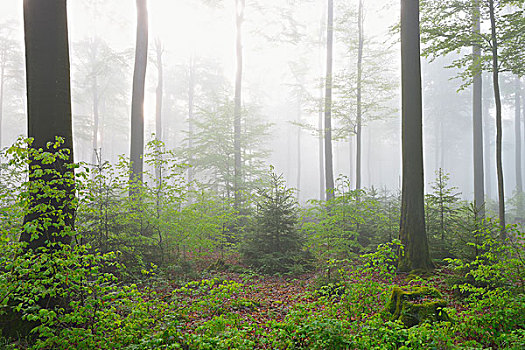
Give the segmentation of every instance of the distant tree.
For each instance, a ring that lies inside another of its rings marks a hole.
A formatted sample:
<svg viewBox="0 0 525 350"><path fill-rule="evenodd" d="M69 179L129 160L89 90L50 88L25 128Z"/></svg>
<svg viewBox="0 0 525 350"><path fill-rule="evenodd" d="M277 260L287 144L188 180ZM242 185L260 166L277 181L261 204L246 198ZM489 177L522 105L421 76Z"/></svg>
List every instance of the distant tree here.
<svg viewBox="0 0 525 350"><path fill-rule="evenodd" d="M422 139L422 101L421 78L419 21L419 0L401 0L401 53L402 117L402 193L400 229L399 237L404 247L404 254L400 255L397 269L401 271L422 270L428 270L433 267L429 254L428 243L425 225L424 204L423 148Z"/></svg>
<svg viewBox="0 0 525 350"><path fill-rule="evenodd" d="M242 87L243 65L242 36L242 24L244 20L245 0L235 0L236 20L236 71L235 86L234 109L234 181L234 190L235 206L238 207L241 201L241 186L243 174L242 169L241 135L242 107Z"/></svg>
<svg viewBox="0 0 525 350"><path fill-rule="evenodd" d="M333 63L333 31L334 27L333 0L328 0L327 43L326 47L327 51L326 56L326 76L325 85L324 134L325 167L326 189L326 199L330 200L334 195L333 155L332 154L332 95L333 71L332 67Z"/></svg>
<svg viewBox="0 0 525 350"><path fill-rule="evenodd" d="M515 114L514 126L515 130L515 165L516 187L516 195L518 199L518 206L517 210L519 214L523 212L523 199L521 198L523 193L522 164L522 148L521 117L521 82L520 77L516 75L515 78L514 104Z"/></svg>
<svg viewBox="0 0 525 350"><path fill-rule="evenodd" d="M481 48L476 42L472 47L472 59L474 71L473 76L473 96L472 94L473 107L472 111L473 115L473 137L474 193L474 203L477 213L482 220L485 216L484 203L485 203L483 157L483 127L482 104L482 82L481 59ZM480 0L473 0L472 21L472 28L474 35L480 35L481 31L481 21Z"/></svg>
<svg viewBox="0 0 525 350"><path fill-rule="evenodd" d="M21 71L19 65L22 60L21 53L17 43L12 37L14 24L10 22L5 22L0 25L0 149L3 143L2 135L4 128L4 112L6 103L5 103L7 93L19 84L21 79Z"/></svg>
<svg viewBox="0 0 525 350"><path fill-rule="evenodd" d="M191 151L192 166L199 179L218 192L222 192L226 197L235 199L235 155L235 146L234 135L232 131L234 102L223 96L221 100L216 101L205 108L201 107L195 116L193 142L192 148L184 150L184 157L189 160ZM244 119L242 126L241 151L243 158L244 173L242 187L248 192L254 189L258 180L263 174L264 160L268 154L263 145L265 139L268 135L269 124L258 121L256 107L243 110Z"/></svg>
<svg viewBox="0 0 525 350"><path fill-rule="evenodd" d="M398 86L393 82L395 76L389 63L391 59L391 52L385 44L365 35L364 28L364 3L360 0L356 14L355 9L347 4L341 4L339 11L340 15L335 28L345 49L345 61L348 62L340 72L334 76L334 91L333 114L341 123L339 128L334 131L337 138L349 138L351 142L355 134L356 155L354 168L353 151L351 146L350 157L351 166L355 171L355 179L356 189L360 189L362 185L362 130L364 125L373 120L385 118L393 116L396 112L392 102Z"/></svg>
<svg viewBox="0 0 525 350"><path fill-rule="evenodd" d="M157 69L157 76L156 99L156 110L155 125L156 129L155 136L155 140L159 142L163 141L162 128L162 119L163 97L164 92L163 59L163 54L164 50L160 39L155 40L156 65ZM162 177L160 164L157 164L155 169L156 175L156 181L160 184L162 180L161 175Z"/></svg>
<svg viewBox="0 0 525 350"><path fill-rule="evenodd" d="M73 76L77 103L89 110L86 116L80 114L74 115L80 125L76 125L75 131L78 138L86 139L91 141L91 163L94 167L98 162L97 154L100 158L100 151L104 138L104 132L109 133L109 122L103 117L111 115L112 119L116 119L115 108L119 103L123 104L126 97L122 83L123 78L127 64L122 54L115 51L100 37L85 38L74 45L73 56L72 60L75 64L76 69Z"/></svg>
<svg viewBox="0 0 525 350"><path fill-rule="evenodd" d="M136 0L137 12L137 32L135 54L135 64L133 78L133 88L131 118L131 145L130 150L131 170L132 170L130 180L141 182L143 170L144 134L144 100L145 80L148 52L148 23L147 0Z"/></svg>
<svg viewBox="0 0 525 350"><path fill-rule="evenodd" d="M471 83L474 78L478 79L479 70L486 70L492 72L492 79L496 110L496 164L498 185L500 232L501 239L505 237L505 201L502 156L502 108L499 78L500 73L507 70L517 74L524 73L522 33L525 27L525 20L522 14L524 4L524 0L484 0L480 2L471 0L423 0L422 4L423 8L423 41L428 44L424 54L433 57L459 51L466 47L475 47L474 54L461 57L453 62L452 66L466 68L460 75L465 81L465 85ZM487 31L478 31L477 23L480 19L487 21ZM481 126L477 123L475 128L476 140L479 136ZM477 150L476 159L480 162L478 153L482 151ZM478 142L476 146L480 147L482 143ZM478 173L480 168L477 166Z"/></svg>

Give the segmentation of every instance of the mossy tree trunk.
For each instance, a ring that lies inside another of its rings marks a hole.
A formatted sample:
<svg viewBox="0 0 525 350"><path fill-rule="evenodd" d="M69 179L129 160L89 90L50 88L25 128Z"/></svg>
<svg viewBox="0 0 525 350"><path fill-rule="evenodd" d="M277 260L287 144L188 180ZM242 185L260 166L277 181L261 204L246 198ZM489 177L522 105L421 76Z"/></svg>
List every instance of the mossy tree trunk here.
<svg viewBox="0 0 525 350"><path fill-rule="evenodd" d="M400 229L399 237L404 247L404 254L400 256L398 267L400 271L423 270L430 270L433 266L430 259L425 225L424 206L423 146L422 141L422 102L421 79L420 51L419 16L419 0L401 0L401 45L402 79L402 169L403 173L402 186L402 199Z"/></svg>

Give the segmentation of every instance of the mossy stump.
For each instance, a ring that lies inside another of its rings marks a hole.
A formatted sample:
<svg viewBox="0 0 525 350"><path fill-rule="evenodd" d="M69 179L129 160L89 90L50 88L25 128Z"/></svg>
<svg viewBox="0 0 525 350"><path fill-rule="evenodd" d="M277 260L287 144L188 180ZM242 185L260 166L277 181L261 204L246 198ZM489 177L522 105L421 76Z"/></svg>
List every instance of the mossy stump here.
<svg viewBox="0 0 525 350"><path fill-rule="evenodd" d="M388 303L385 310L391 315L391 321L399 320L407 327L411 327L419 324L424 321L434 322L439 321L450 321L449 317L443 308L446 307L446 303L442 298L441 294L435 289L426 287L414 288L407 290L395 285Z"/></svg>

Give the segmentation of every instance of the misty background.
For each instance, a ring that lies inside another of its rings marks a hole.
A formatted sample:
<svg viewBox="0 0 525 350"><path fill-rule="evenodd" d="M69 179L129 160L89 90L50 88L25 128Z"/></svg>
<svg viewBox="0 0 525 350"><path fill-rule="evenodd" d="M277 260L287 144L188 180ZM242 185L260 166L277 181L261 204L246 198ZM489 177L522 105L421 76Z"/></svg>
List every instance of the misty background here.
<svg viewBox="0 0 525 350"><path fill-rule="evenodd" d="M284 173L288 186L297 188L300 171L300 200L318 199L320 191L318 122L321 79L325 73L325 3L317 1L268 0L246 4L243 44L243 96L244 118L264 127L252 129L258 134L254 143L262 158L264 168L273 165L278 173ZM149 5L150 40L145 103L145 141L152 140L155 129L155 97L158 75L156 50L161 47L164 81L162 119L162 140L180 156L181 162L186 161L183 149L188 144L188 90L190 66L194 69L193 79L195 86L195 125L215 123L209 113L217 113L232 100L235 74L235 10L233 1L210 3L192 0L150 0ZM136 30L136 8L133 0L69 0L68 5L75 153L76 161L93 162L93 77L97 78L99 114L98 152L103 159L115 164L121 155L129 156L131 88ZM400 187L400 121L399 52L398 33L392 29L399 20L398 1L379 0L366 4L364 25L365 41L364 56L365 84L363 88L365 107L363 125L362 186L397 191ZM430 62L423 61L425 176L427 186L435 179L435 170L442 168L450 174L450 182L467 199L473 198L472 122L471 87L459 90L462 82L455 78L457 71L445 67L453 60L450 56ZM334 101L334 174L347 177L355 185L355 137L352 126L355 115L354 91L348 83L355 79L357 29L355 4L335 8ZM5 67L1 127L1 147L9 146L27 130L24 72L22 0L0 1L0 50ZM514 77L502 75L503 104L503 155L506 194L515 190L513 112ZM496 199L495 135L494 118L490 79L484 79L484 124L488 153L484 158L490 165L485 184L487 198Z"/></svg>

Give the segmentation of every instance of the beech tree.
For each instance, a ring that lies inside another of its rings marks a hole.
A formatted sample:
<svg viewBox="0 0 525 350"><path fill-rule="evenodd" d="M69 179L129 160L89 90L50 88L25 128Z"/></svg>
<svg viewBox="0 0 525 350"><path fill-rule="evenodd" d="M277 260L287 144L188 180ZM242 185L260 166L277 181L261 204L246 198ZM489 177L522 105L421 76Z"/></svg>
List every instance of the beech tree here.
<svg viewBox="0 0 525 350"><path fill-rule="evenodd" d="M422 102L419 23L419 0L401 0L401 67L402 99L402 195L400 229L399 237L404 247L404 254L400 255L398 263L398 270L402 271L421 270L428 270L433 267L429 254L428 243L425 225L424 204L423 148L422 137Z"/></svg>
<svg viewBox="0 0 525 350"><path fill-rule="evenodd" d="M474 80L479 82L479 72L483 70L491 72L493 91L496 109L496 160L500 233L501 238L505 238L505 199L502 154L502 108L499 78L501 72L510 71L516 74L523 74L523 67L522 33L525 28L525 20L523 14L524 0L423 0L423 41L428 45L424 52L426 56L434 57L459 51L466 47L474 47L473 54L462 56L454 61L452 66L466 68L460 75L465 81L464 86L469 84ZM482 144L479 140L481 131L480 119L475 117L476 124L474 128L476 147L481 148ZM474 158L478 163L475 167L478 179L480 178L479 153L483 151L477 149ZM478 30L478 24L480 20L488 23L486 31ZM480 185L481 181L477 180L477 192L479 197L481 192ZM476 94L481 89L476 85Z"/></svg>
<svg viewBox="0 0 525 350"><path fill-rule="evenodd" d="M334 183L333 166L332 143L332 87L333 79L332 75L333 53L333 28L334 24L333 7L333 0L328 0L327 40L326 67L325 90L324 129L325 172L326 184L326 199L329 200L334 197Z"/></svg>
<svg viewBox="0 0 525 350"><path fill-rule="evenodd" d="M144 110L145 78L147 65L148 51L148 23L147 0L136 0L137 12L137 32L135 54L135 62L133 78L132 107L131 105L131 143L130 148L131 174L130 180L142 182L143 165L144 139Z"/></svg>
<svg viewBox="0 0 525 350"><path fill-rule="evenodd" d="M28 134L33 140L30 146L32 150L46 150L49 142L53 144L58 151L62 151L68 157L57 157L52 164L47 164L37 157L32 157L30 165L30 182L34 183L27 215L24 219L24 229L20 238L20 242L27 242L28 249L36 249L55 242L69 244L72 236L67 232L73 230L75 209L72 204L75 196L75 191L72 181L59 181L60 178L70 179L74 177L73 166L73 143L71 109L70 71L66 0L54 0L45 2L38 0L24 0L24 20L28 121ZM58 198L47 199L46 187L41 182L57 187L56 190L64 191L64 195ZM63 142L56 142L56 136L62 138ZM36 239L31 227L37 231Z"/></svg>

